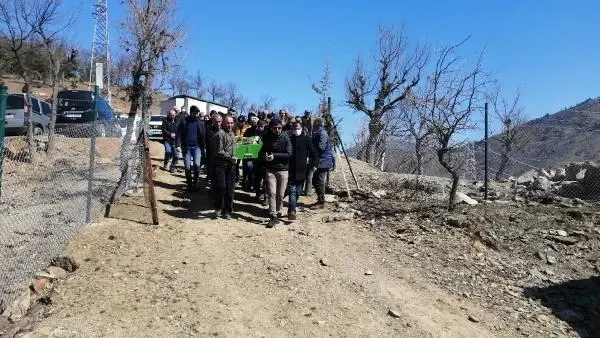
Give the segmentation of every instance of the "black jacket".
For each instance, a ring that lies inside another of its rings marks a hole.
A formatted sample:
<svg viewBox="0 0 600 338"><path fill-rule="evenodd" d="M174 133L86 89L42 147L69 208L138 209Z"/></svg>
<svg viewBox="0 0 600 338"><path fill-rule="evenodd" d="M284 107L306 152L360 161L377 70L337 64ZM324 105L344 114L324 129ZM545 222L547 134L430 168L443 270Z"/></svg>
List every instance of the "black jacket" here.
<svg viewBox="0 0 600 338"><path fill-rule="evenodd" d="M187 144L187 126L191 119L191 117L187 117L187 118L180 122L178 126L177 139L178 140L177 144L183 148L181 149L186 149L188 145ZM198 125L197 133L198 137L197 144L200 149L203 158L206 154L206 131L205 124L201 120L197 119L198 122L197 127Z"/></svg>
<svg viewBox="0 0 600 338"><path fill-rule="evenodd" d="M214 137L218 132L221 129L216 129L211 126L213 125L208 124L207 126L206 137L207 163L212 165L216 163L216 158L215 147L216 145L214 141Z"/></svg>
<svg viewBox="0 0 600 338"><path fill-rule="evenodd" d="M299 181L303 181L306 179L306 175L309 168L309 162L312 166L318 159L317 153L312 143L311 138L303 134L299 136L291 135L291 142L293 150L289 165L289 180Z"/></svg>
<svg viewBox="0 0 600 338"><path fill-rule="evenodd" d="M243 137L250 137L261 136L261 134L256 126L251 126L250 128L246 129L246 130L243 135Z"/></svg>
<svg viewBox="0 0 600 338"><path fill-rule="evenodd" d="M289 162L292 155L292 145L289 134L283 131L279 136L270 131L263 136L263 144L259 153L259 158L261 159L261 163L266 170L284 171L289 169ZM274 154L274 159L269 162L265 160L266 154Z"/></svg>
<svg viewBox="0 0 600 338"><path fill-rule="evenodd" d="M178 132L178 123L176 119L169 120L168 118L164 118L162 122L162 126L161 126L163 138L164 143L165 142L169 142L169 143L178 141L177 140L177 136L174 138L171 137L171 134L177 134Z"/></svg>

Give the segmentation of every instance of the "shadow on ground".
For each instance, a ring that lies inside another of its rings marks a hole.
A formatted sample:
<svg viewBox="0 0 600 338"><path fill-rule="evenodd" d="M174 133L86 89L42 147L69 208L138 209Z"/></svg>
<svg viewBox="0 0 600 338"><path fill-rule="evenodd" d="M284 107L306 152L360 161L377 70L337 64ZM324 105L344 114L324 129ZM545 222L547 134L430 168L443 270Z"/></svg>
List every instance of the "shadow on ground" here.
<svg viewBox="0 0 600 338"><path fill-rule="evenodd" d="M588 279L574 280L542 288L535 287L525 289L524 294L527 297L534 300L539 300L541 304L551 309L554 315L566 322L582 337L598 337L600 333L600 277L595 276Z"/></svg>

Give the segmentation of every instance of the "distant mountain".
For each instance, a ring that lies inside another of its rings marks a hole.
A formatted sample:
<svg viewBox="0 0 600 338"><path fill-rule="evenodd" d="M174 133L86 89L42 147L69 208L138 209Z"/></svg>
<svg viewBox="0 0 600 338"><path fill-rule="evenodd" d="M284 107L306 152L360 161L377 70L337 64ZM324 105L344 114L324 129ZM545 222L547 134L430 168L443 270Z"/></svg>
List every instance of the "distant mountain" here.
<svg viewBox="0 0 600 338"><path fill-rule="evenodd" d="M570 163L587 161L600 162L600 97L584 101L570 108L529 121L524 126L528 140L527 146L521 151L510 155L512 159L505 172L504 177L517 176L534 168L550 169L563 167ZM407 173L414 173L416 166L412 143L398 138L389 138L386 147L385 171ZM463 173L465 178L483 179L484 157L484 141L476 142L472 150L464 148L464 157L474 153L475 161L465 167ZM499 141L500 137L496 135L489 138L489 161L488 165L490 178L494 177L499 161L502 148ZM427 162L424 169L425 175L448 177L444 169L437 163L434 152L430 149L426 153ZM349 156L355 156L355 147L349 150Z"/></svg>
<svg viewBox="0 0 600 338"><path fill-rule="evenodd" d="M527 145L521 152L512 154L513 161L506 170L507 175L518 175L535 167L549 169L562 167L572 162L590 161L595 162L600 161L600 98L586 100L570 108L532 120L526 123L526 136L529 140ZM496 168L499 161L499 154L502 148L499 142L499 136L490 137L489 148L489 167ZM484 142L477 142L476 159L482 170L484 158L483 150Z"/></svg>

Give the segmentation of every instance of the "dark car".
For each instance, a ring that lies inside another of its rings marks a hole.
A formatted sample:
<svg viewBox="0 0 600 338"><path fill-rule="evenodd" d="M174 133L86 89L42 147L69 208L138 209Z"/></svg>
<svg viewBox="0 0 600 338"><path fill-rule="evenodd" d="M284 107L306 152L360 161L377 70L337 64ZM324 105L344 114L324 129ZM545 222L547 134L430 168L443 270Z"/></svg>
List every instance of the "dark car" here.
<svg viewBox="0 0 600 338"><path fill-rule="evenodd" d="M92 91L76 90L66 90L58 92L58 97L56 127L57 133L75 137L89 137L94 134L100 137L121 137L122 133L121 128L113 110L104 97L98 97L98 109L95 127L93 123L95 115L94 110L94 94Z"/></svg>

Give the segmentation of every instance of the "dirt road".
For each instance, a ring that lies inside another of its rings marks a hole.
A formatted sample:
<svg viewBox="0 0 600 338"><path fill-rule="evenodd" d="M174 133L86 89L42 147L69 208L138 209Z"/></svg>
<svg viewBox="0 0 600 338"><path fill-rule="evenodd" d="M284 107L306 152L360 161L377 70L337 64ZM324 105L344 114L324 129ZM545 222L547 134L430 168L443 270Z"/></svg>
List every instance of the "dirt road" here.
<svg viewBox="0 0 600 338"><path fill-rule="evenodd" d="M264 211L244 193L238 193L234 219L229 221L206 218L211 211L203 193L190 196L182 192L182 176L159 171L156 178L161 224L154 226L133 221L148 212L131 200L115 208L115 216L123 219L105 219L87 228L72 242L67 251L80 265L80 269L58 286L51 313L38 324L33 333L37 337L86 337L105 336L124 337L157 336L167 337L200 335L273 337L296 336L346 336L475 337L514 336L515 332L494 329L496 318L465 299L450 296L424 281L401 257L397 256L369 232L350 222L323 223L323 214L303 211L295 223L282 225L277 229L266 229L260 222Z"/></svg>

